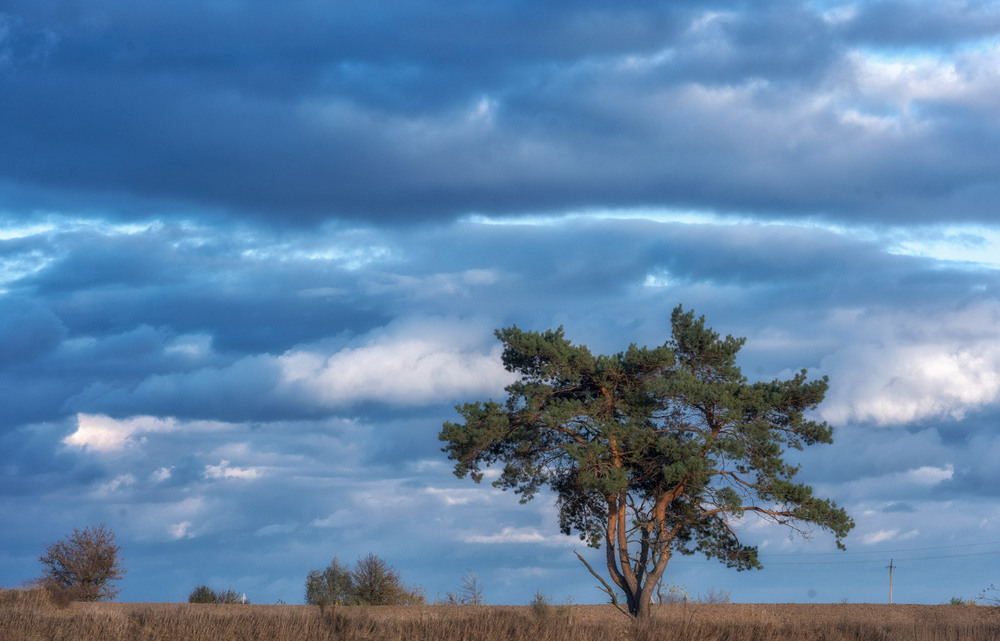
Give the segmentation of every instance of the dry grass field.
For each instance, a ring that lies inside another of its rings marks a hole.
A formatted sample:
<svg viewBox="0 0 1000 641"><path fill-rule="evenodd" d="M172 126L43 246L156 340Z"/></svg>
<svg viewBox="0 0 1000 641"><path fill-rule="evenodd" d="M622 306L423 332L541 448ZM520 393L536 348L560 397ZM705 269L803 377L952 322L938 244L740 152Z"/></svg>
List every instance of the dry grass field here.
<svg viewBox="0 0 1000 641"><path fill-rule="evenodd" d="M317 607L278 605L222 605L94 603L53 604L43 592L8 590L0 592L0 641L105 641L490 641L513 640L536 641L879 641L992 641L1000 638L1000 610L986 606L841 604L835 605L765 604L661 605L649 621L637 625L608 605L551 606L547 608L500 606L343 607L321 610Z"/></svg>

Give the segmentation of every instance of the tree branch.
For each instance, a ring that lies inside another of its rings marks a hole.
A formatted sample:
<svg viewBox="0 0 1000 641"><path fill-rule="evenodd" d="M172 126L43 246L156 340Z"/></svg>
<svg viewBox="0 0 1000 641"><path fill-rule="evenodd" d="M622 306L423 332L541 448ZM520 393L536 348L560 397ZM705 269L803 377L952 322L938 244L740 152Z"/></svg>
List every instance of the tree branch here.
<svg viewBox="0 0 1000 641"><path fill-rule="evenodd" d="M625 610L621 606L617 600L617 596L614 591L580 554L574 549L574 553L578 558L586 567L591 574L600 581L603 587L602 589L610 596L612 605L622 613L631 618L631 615Z"/></svg>

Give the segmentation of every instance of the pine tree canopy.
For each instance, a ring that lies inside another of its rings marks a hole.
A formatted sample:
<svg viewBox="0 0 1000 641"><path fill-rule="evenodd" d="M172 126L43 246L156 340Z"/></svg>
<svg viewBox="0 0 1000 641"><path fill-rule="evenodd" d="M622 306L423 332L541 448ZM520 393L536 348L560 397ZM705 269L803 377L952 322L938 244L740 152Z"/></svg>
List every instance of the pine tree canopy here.
<svg viewBox="0 0 1000 641"><path fill-rule="evenodd" d="M507 400L470 403L457 408L464 421L444 424L440 437L459 477L482 481L484 467L503 466L494 486L515 491L525 503L545 485L555 492L562 532L576 533L592 547L605 546L608 576L623 594L631 615L646 616L654 589L672 555L701 553L738 570L761 568L756 547L741 544L735 522L748 513L805 532L816 526L833 534L839 548L854 522L835 502L814 496L812 488L793 479L800 469L784 460L788 450L832 441L832 428L805 415L821 403L828 386L826 378L809 381L804 370L790 379L749 383L735 362L745 339L721 337L690 311L677 307L672 314L672 337L661 347L651 348L633 346L615 355L594 355L584 346L571 344L561 328L540 333L509 327L495 332L504 347L502 364L519 378L506 388ZM616 590L591 569L614 599Z"/></svg>

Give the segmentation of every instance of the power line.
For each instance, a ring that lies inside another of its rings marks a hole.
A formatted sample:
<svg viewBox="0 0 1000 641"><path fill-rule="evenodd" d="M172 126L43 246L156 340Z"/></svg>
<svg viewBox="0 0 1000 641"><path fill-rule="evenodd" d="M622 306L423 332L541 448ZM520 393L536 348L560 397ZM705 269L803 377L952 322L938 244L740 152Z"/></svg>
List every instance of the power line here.
<svg viewBox="0 0 1000 641"><path fill-rule="evenodd" d="M844 551L818 552L776 553L762 552L761 555L766 555L771 557L824 556L883 555L888 553L935 550L954 549L970 547L978 547L994 545L1000 546L1000 541L988 542L950 545L944 546L935 546L904 548L881 549L864 551L854 551L850 550Z"/></svg>
<svg viewBox="0 0 1000 641"><path fill-rule="evenodd" d="M778 566L809 565L872 565L884 562L884 554L879 557L875 557L868 559L828 560L770 561L766 558L761 558L761 562L767 567ZM923 556L905 556L894 557L906 561L931 561L943 559L1000 555L1000 549L996 551L962 554Z"/></svg>
<svg viewBox="0 0 1000 641"><path fill-rule="evenodd" d="M933 546L852 552L848 551L839 552L793 553L759 553L759 558L765 566L810 565L872 565L883 562L886 554L907 562L916 561L930 561L944 559L1000 555L1000 548L994 550L947 554L925 554L910 556L905 552L925 552L939 550L952 550L993 545L1000 546L1000 542L985 543L962 544L946 546ZM697 564L705 561L676 558L670 561L675 564ZM858 556L866 556L871 558L858 559Z"/></svg>

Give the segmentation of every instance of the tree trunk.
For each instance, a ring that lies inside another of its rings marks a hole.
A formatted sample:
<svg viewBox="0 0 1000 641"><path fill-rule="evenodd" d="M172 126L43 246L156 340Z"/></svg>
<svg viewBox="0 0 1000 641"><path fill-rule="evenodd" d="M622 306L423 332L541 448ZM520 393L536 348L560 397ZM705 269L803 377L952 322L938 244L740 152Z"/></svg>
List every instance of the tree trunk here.
<svg viewBox="0 0 1000 641"><path fill-rule="evenodd" d="M640 620L648 618L651 614L651 599L647 596L639 595L633 602L636 606L634 610L630 607L630 612L635 618Z"/></svg>

